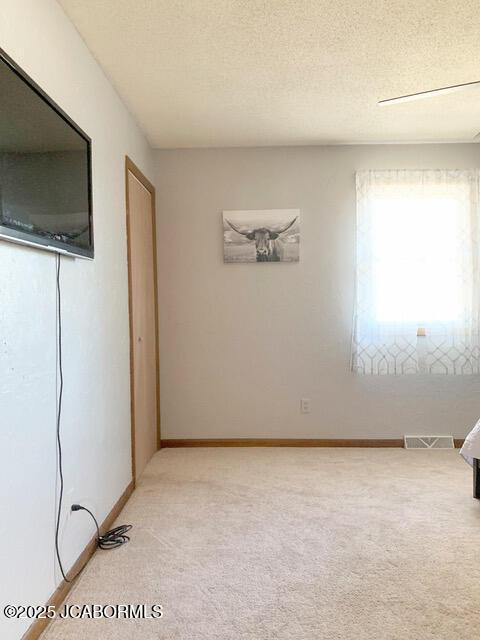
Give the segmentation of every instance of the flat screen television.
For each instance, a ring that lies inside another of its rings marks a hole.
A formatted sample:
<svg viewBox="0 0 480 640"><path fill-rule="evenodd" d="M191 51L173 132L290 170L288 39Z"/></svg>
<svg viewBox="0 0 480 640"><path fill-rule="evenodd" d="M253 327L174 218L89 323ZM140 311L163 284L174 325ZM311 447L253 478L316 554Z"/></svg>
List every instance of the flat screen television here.
<svg viewBox="0 0 480 640"><path fill-rule="evenodd" d="M94 256L92 213L91 180L91 140L7 55L0 48L0 238L14 242L37 246L44 249L89 258Z"/></svg>

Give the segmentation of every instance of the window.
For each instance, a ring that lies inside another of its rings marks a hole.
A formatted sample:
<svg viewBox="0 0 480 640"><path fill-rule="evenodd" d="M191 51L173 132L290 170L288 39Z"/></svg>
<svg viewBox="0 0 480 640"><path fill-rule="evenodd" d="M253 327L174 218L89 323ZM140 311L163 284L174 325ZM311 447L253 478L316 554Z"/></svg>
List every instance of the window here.
<svg viewBox="0 0 480 640"><path fill-rule="evenodd" d="M426 171L369 171L357 173L357 250L356 305L351 368L358 373L374 375L419 373L464 374L480 372L479 273L479 172L475 170L455 171L430 170Z"/></svg>

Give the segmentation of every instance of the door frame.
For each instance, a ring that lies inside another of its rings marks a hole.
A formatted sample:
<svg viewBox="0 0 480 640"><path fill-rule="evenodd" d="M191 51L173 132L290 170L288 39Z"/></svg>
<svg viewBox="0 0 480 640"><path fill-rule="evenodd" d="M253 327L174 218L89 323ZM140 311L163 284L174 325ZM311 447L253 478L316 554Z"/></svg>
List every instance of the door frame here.
<svg viewBox="0 0 480 640"><path fill-rule="evenodd" d="M153 245L154 291L154 312L156 351L155 357L156 367L156 423L157 451L161 446L160 421L160 403L159 338L158 303L157 258L156 225L156 215L155 188L129 157L125 155L125 181L126 215L127 253L128 277L128 298L130 353L130 402L131 424L131 467L133 482L136 483L135 443L135 424L134 347L132 301L131 248L129 226L129 172L139 181L152 196L152 221Z"/></svg>

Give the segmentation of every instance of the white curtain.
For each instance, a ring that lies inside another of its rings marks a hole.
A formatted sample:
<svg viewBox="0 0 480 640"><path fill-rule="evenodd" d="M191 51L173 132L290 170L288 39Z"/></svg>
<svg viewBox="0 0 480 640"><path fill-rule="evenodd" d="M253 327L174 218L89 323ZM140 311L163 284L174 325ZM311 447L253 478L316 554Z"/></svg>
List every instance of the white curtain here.
<svg viewBox="0 0 480 640"><path fill-rule="evenodd" d="M357 173L357 248L356 293L352 356L352 370L359 374L376 375L424 373L429 374L471 374L480 372L479 241L479 170L386 171L363 171Z"/></svg>

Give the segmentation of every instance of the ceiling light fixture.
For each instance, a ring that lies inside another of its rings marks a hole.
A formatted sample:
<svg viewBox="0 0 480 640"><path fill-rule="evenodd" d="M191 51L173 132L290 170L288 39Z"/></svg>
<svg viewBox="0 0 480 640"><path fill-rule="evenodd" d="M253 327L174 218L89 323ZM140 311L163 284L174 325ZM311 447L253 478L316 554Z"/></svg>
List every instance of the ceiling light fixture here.
<svg viewBox="0 0 480 640"><path fill-rule="evenodd" d="M472 86L480 84L480 80L466 83L448 86L416 93L404 95L378 101L378 105L387 105L427 98L440 94L452 93Z"/></svg>

